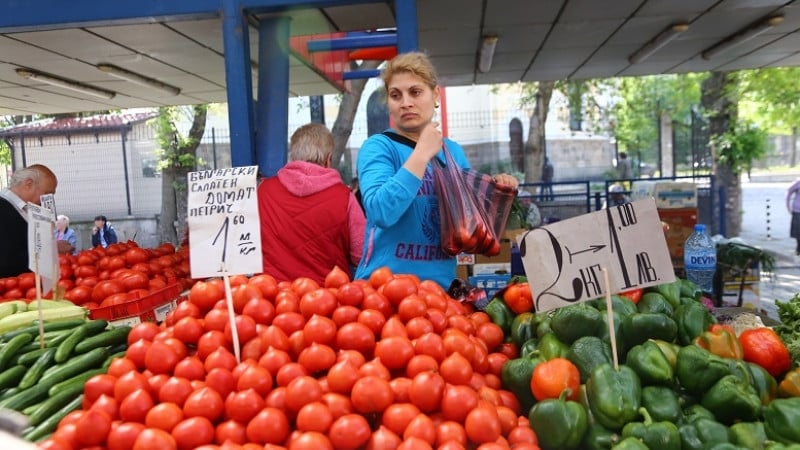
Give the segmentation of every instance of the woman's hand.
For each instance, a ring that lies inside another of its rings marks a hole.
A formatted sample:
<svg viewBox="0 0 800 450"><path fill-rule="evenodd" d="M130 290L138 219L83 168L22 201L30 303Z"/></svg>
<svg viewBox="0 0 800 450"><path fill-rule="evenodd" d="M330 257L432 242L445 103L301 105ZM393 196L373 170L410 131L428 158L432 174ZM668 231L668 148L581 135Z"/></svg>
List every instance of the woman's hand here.
<svg viewBox="0 0 800 450"><path fill-rule="evenodd" d="M420 134L415 150L419 150L426 159L426 163L438 154L441 150L443 146L443 140L442 133L439 128L439 123L432 121L425 126Z"/></svg>
<svg viewBox="0 0 800 450"><path fill-rule="evenodd" d="M504 173L493 176L493 179L498 185L505 186L515 189L518 187L519 183L517 179L514 176Z"/></svg>

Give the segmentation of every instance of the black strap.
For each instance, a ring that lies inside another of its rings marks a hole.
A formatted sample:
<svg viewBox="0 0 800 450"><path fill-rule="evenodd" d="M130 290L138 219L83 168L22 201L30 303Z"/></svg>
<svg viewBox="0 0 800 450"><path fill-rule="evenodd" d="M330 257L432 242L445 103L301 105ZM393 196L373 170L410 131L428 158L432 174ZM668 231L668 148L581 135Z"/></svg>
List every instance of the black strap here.
<svg viewBox="0 0 800 450"><path fill-rule="evenodd" d="M401 135L392 131L386 131L381 133L390 139L401 144L414 148L416 146L417 142L411 139Z"/></svg>

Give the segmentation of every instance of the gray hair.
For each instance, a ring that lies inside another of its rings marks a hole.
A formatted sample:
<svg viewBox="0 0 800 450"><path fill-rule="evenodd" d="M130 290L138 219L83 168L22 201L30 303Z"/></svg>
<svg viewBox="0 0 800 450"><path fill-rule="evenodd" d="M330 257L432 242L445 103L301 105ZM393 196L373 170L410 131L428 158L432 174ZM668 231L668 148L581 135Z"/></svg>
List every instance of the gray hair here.
<svg viewBox="0 0 800 450"><path fill-rule="evenodd" d="M58 215L57 217L57 221L62 221L66 223L67 227L69 226L70 220L66 215Z"/></svg>
<svg viewBox="0 0 800 450"><path fill-rule="evenodd" d="M335 145L332 133L323 124L311 123L298 128L292 136L290 142L290 150L289 161L305 161L325 166L329 157L333 153Z"/></svg>
<svg viewBox="0 0 800 450"><path fill-rule="evenodd" d="M34 166L17 169L11 176L9 186L12 187L20 185L26 181L30 179L37 185L42 177L41 172Z"/></svg>

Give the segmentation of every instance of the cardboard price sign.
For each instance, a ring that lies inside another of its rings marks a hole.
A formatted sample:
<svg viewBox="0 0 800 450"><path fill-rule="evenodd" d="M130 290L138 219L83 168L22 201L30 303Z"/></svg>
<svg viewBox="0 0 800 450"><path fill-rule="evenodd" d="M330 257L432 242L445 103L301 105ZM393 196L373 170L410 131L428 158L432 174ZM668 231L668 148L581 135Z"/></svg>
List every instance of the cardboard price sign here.
<svg viewBox="0 0 800 450"><path fill-rule="evenodd" d="M188 221L189 227L191 272L193 278L204 278L229 274L248 274L259 273L263 271L261 247L260 224L256 194L256 182L257 166L242 167L194 172L188 173Z"/></svg>
<svg viewBox="0 0 800 450"><path fill-rule="evenodd" d="M612 293L675 281L674 270L654 200L650 198L591 213L532 230L518 239L524 268L534 296L536 311L546 311L606 295L601 268L608 270L609 284Z"/></svg>
<svg viewBox="0 0 800 450"><path fill-rule="evenodd" d="M54 226L55 216L52 210L28 202L27 206L28 220L28 239L29 269L39 275L44 281L42 287L44 292L49 291L55 281L59 279L59 263L56 242L54 234Z"/></svg>

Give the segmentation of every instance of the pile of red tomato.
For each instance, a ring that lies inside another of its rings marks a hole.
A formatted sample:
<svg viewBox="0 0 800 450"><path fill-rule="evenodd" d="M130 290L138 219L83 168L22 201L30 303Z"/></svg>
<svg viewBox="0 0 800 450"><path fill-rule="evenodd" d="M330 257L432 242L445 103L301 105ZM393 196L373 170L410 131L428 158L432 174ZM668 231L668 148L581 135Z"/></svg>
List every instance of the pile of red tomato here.
<svg viewBox="0 0 800 450"><path fill-rule="evenodd" d="M537 439L512 392L501 389L500 370L517 349L503 342L503 331L484 314L452 299L435 283L379 269L367 280L351 281L338 267L329 274L322 287L308 277L279 283L269 275L231 277L234 318L240 344L241 362L236 361L222 281L212 279L194 284L187 300L179 304L163 324L142 323L131 330L126 357L114 360L107 373L93 377L85 385L83 408L64 417L53 436L39 445L43 449L169 450L174 449L415 449L538 449Z"/></svg>
<svg viewBox="0 0 800 450"><path fill-rule="evenodd" d="M106 248L98 247L82 251L75 255L59 255L60 278L57 284L64 291L64 298L74 303L91 309L101 306L109 306L140 298L169 285L179 283L181 290L188 289L193 283L190 276L188 247L184 246L177 250L171 243L165 243L156 248L142 248L132 241L112 244ZM25 273L18 276L0 279L0 296L4 299L35 299L34 273ZM52 292L47 292L43 297L52 299Z"/></svg>

